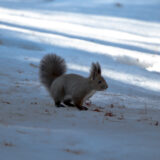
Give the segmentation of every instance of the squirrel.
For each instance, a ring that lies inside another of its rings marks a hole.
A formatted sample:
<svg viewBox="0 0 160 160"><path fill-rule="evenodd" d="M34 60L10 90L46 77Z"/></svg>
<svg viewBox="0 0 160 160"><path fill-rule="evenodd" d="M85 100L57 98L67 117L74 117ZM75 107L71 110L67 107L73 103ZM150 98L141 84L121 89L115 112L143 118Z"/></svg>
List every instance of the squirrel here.
<svg viewBox="0 0 160 160"><path fill-rule="evenodd" d="M49 92L55 103L56 107L66 107L62 104L64 104L68 106L74 106L78 108L80 110L88 110L88 108L83 106L83 102L84 102L88 99L97 91L102 91L108 88L108 85L105 80L101 75L101 68L99 63L92 63L89 77L87 77L87 78L77 74L66 74L67 67L66 66L65 60L59 56L55 54L48 54L44 56L40 62L39 73L40 80L41 82L46 88Z"/></svg>

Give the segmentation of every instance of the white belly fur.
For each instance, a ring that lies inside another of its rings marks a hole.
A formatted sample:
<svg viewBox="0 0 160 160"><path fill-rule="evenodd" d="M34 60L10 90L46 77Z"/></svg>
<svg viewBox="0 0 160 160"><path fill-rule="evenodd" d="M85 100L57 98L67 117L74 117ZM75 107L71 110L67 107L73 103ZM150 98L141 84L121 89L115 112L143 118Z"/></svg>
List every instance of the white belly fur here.
<svg viewBox="0 0 160 160"><path fill-rule="evenodd" d="M94 95L96 91L94 90L92 91L88 94L85 96L83 101L85 102L87 100L92 96L93 96L93 93Z"/></svg>

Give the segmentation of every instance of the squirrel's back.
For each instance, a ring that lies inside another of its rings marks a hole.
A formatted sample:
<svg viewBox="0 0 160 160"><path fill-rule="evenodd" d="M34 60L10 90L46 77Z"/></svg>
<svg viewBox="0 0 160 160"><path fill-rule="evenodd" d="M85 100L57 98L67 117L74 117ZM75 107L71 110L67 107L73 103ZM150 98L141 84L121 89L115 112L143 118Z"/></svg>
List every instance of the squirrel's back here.
<svg viewBox="0 0 160 160"><path fill-rule="evenodd" d="M64 59L59 56L55 54L48 54L44 56L40 62L39 73L41 83L45 85L44 86L48 89L49 89L54 80L58 77L62 75L66 72L66 65Z"/></svg>
<svg viewBox="0 0 160 160"><path fill-rule="evenodd" d="M77 74L66 74L64 75L63 75L57 78L53 83L52 90L54 90L53 88L58 86L60 83L61 85L65 91L65 94L71 94L75 92L75 91L78 92L78 90L84 89L82 90L88 90L88 87L90 87L89 80L89 79Z"/></svg>

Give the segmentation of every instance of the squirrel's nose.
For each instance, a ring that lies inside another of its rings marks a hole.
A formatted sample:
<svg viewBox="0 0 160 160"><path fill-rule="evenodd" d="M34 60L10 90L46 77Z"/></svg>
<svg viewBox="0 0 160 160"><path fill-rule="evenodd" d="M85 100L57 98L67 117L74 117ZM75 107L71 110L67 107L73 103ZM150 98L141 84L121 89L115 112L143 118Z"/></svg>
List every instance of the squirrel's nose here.
<svg viewBox="0 0 160 160"><path fill-rule="evenodd" d="M107 83L106 85L101 86L102 89L107 89L108 87Z"/></svg>

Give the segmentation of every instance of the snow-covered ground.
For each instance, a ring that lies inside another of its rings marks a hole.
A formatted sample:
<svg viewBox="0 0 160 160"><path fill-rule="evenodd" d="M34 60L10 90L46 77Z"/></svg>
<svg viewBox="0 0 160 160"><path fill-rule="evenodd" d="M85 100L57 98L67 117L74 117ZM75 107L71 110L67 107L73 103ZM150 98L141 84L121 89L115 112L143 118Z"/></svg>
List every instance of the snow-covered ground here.
<svg viewBox="0 0 160 160"><path fill-rule="evenodd" d="M96 160L143 160L160 159L160 86L160 4L159 0L136 0L132 1L126 0L66 0L29 0L25 1L19 0L0 0L0 160L45 160L73 160L77 159ZM65 58L68 66L68 73L72 72L87 76L89 73L90 63L98 61L102 67L103 74L109 86L108 91L96 93L91 99L92 103L88 111L79 111L75 108L56 108L53 101L49 96L44 87L39 83L38 72L38 67L40 59L47 53L55 53Z"/></svg>

